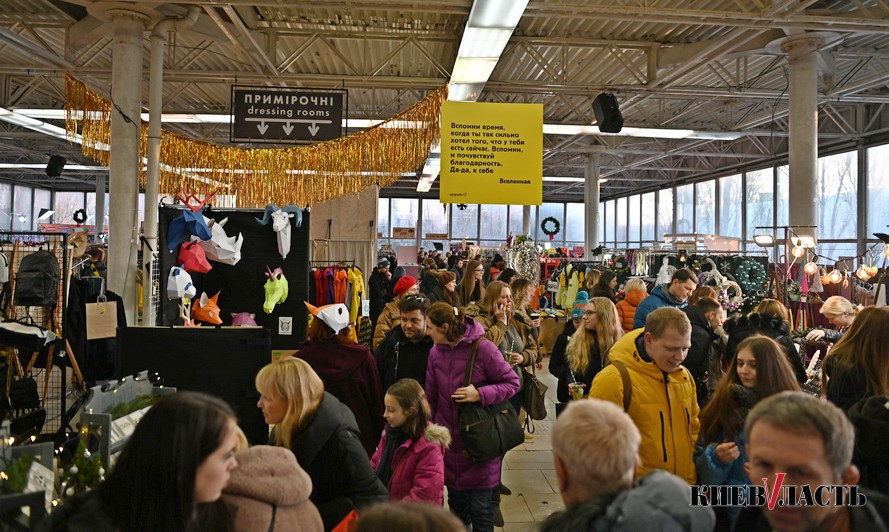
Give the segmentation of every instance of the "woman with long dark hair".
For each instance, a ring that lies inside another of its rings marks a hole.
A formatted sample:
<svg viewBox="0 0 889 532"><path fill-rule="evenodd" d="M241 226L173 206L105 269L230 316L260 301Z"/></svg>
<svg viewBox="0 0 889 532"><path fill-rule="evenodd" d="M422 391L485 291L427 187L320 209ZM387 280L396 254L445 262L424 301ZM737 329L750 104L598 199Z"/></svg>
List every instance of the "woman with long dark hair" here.
<svg viewBox="0 0 889 532"><path fill-rule="evenodd" d="M367 455L359 440L359 429L349 408L328 392L318 374L303 360L289 356L265 366L256 376L256 387L261 396L257 406L262 410L265 421L274 426L269 444L291 449L298 463L312 478L312 492L310 498L320 513L326 530L330 530L352 511L377 502L387 501L387 491L372 469Z"/></svg>
<svg viewBox="0 0 889 532"><path fill-rule="evenodd" d="M738 346L736 356L718 384L713 396L700 413L700 436L695 448L694 456L700 483L710 485L750 485L744 466L747 460L745 452L746 436L742 431L747 412L761 400L782 391L799 389L793 370L780 345L774 340L765 336L755 335L743 340ZM725 524L738 512L735 507L726 514L718 512L717 517Z"/></svg>
<svg viewBox="0 0 889 532"><path fill-rule="evenodd" d="M451 271L440 272L438 279L438 286L432 292L429 297L432 303L442 301L456 307L460 305L460 300L457 291L457 284L456 275Z"/></svg>
<svg viewBox="0 0 889 532"><path fill-rule="evenodd" d="M823 363L825 381L823 387L827 399L845 411L855 403L867 397L878 395L889 395L889 307L867 307L861 311L852 322L850 327L829 352Z"/></svg>
<svg viewBox="0 0 889 532"><path fill-rule="evenodd" d="M593 287L591 295L593 297L603 297L609 299L612 303L616 303L616 298L617 276L612 270L604 270L598 280Z"/></svg>
<svg viewBox="0 0 889 532"><path fill-rule="evenodd" d="M466 305L473 302L478 302L484 297L485 287L483 280L485 269L481 262L474 260L467 261L467 265L463 277L457 288L461 304Z"/></svg>
<svg viewBox="0 0 889 532"><path fill-rule="evenodd" d="M162 398L142 418L107 478L98 488L73 498L49 516L39 529L46 531L90 530L95 532L116 531L158 531L185 532L208 529L199 517L218 501L233 469L238 466L234 455L237 439L236 415L227 404L211 396L192 392L181 392ZM213 526L223 531L232 529L231 521L219 515Z"/></svg>

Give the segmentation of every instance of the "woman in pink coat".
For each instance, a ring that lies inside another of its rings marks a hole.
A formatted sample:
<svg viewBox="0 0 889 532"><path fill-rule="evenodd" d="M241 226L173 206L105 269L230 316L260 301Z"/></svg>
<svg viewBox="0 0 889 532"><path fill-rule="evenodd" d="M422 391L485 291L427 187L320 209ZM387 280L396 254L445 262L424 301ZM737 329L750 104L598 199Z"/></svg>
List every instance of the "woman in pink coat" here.
<svg viewBox="0 0 889 532"><path fill-rule="evenodd" d="M439 505L443 504L444 472L443 452L451 442L449 430L443 426L429 423L430 411L424 391L415 379L402 379L390 386L384 398L386 426L375 452L371 459L371 464L380 479L389 489L390 500L410 500L426 502Z"/></svg>
<svg viewBox="0 0 889 532"><path fill-rule="evenodd" d="M428 312L430 336L435 344L431 351L427 367L426 390L433 421L449 428L454 441L444 454L445 484L448 488L448 507L467 525L471 524L474 532L493 531L492 495L500 480L500 457L481 463L472 463L463 453L464 447L458 428L458 412L460 403L477 402L486 407L506 400L518 393L519 385L518 377L495 344L483 338L479 344L470 385L465 387L465 375L471 353L471 346L474 341L483 337L485 332L480 324L448 304L440 302L432 305Z"/></svg>

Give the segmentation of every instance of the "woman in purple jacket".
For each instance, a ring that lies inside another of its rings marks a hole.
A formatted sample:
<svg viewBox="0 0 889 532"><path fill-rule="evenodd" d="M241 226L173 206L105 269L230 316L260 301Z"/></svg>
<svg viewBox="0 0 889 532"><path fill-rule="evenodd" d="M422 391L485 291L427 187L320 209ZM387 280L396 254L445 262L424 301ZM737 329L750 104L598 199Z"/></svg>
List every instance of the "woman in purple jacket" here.
<svg viewBox="0 0 889 532"><path fill-rule="evenodd" d="M465 375L471 352L471 343L484 336L484 328L459 310L446 303L439 302L432 305L428 311L429 333L435 344L430 353L425 384L433 422L447 427L451 431L453 442L444 454L445 484L448 489L448 507L476 532L493 531L492 492L498 486L500 478L500 457L481 463L470 462L463 454L464 447L457 425L459 403L478 402L485 406L503 401L516 394L519 386L518 377L493 343L483 339L479 344L470 386L464 386Z"/></svg>

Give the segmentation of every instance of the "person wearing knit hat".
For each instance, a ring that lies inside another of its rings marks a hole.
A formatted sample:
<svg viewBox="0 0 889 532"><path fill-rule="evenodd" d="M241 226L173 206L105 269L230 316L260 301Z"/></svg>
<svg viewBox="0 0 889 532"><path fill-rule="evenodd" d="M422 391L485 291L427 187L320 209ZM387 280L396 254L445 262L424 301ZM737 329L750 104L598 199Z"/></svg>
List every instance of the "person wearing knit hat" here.
<svg viewBox="0 0 889 532"><path fill-rule="evenodd" d="M571 313L571 317L573 320L582 319L583 315L584 308L589 302L589 296L587 292L583 290L579 290L577 294L576 299L573 305Z"/></svg>
<svg viewBox="0 0 889 532"><path fill-rule="evenodd" d="M376 323L372 345L374 351L380 346L388 333L394 328L400 324L400 312L398 308L398 304L404 297L415 296L420 293L417 279L413 276L405 275L397 281L393 289L394 300L386 304Z"/></svg>
<svg viewBox="0 0 889 532"><path fill-rule="evenodd" d="M438 279L438 286L432 292L429 297L431 302L445 302L455 307L460 306L459 301L459 297L456 291L457 282L455 273L450 271L444 271L439 274Z"/></svg>

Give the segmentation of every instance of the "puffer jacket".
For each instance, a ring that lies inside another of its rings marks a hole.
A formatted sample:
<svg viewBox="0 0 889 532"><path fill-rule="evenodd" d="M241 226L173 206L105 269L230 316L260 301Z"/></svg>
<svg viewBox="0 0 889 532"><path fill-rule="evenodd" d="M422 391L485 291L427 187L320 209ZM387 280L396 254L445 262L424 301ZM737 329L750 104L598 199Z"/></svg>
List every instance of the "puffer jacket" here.
<svg viewBox="0 0 889 532"><path fill-rule="evenodd" d="M553 514L542 523L540 532L553 532L572 531L576 532L591 531L632 532L643 530L650 532L668 531L711 532L715 524L715 516L711 508L699 506L693 507L689 505L688 486L674 475L661 471L655 471L638 480L632 488L623 492L603 495L586 502L576 504L564 511Z"/></svg>
<svg viewBox="0 0 889 532"><path fill-rule="evenodd" d="M372 347L374 351L382 344L387 334L393 329L400 324L400 312L398 308L399 299L398 298L386 304L378 318L375 326Z"/></svg>
<svg viewBox="0 0 889 532"><path fill-rule="evenodd" d="M697 477L693 457L694 447L699 435L699 412L693 379L688 369L680 365L673 373L665 374L652 362L643 360L636 339L641 337L644 329L638 329L622 337L609 351L610 360L622 362L627 368L632 388L628 413L641 433L642 441L639 451L640 462L639 475L643 475L657 469L668 471L684 479L690 484L695 484ZM599 372L592 384L589 397L607 400L623 407L623 384L619 371L612 364Z"/></svg>
<svg viewBox="0 0 889 532"><path fill-rule="evenodd" d="M300 468L293 453L285 448L260 445L252 447L237 454L238 467L232 471L229 483L223 494L223 501L234 510L234 528L235 532L270 531L323 531L323 523L318 510L309 499L312 491L312 483L308 474Z"/></svg>
<svg viewBox="0 0 889 532"><path fill-rule="evenodd" d="M636 310L639 305L648 295L646 291L642 290L632 290L626 293L625 298L617 303L616 306L619 318L625 333L629 332L633 330L633 324Z"/></svg>
<svg viewBox="0 0 889 532"><path fill-rule="evenodd" d="M452 347L446 343L433 346L428 363L425 389L431 409L432 421L450 429L453 440L451 446L444 452L445 466L445 485L454 490L483 490L496 488L500 479L500 457L481 463L471 463L463 453L464 446L459 433L457 421L460 406L450 397L456 389L465 386L465 375L471 352L471 345L475 340L484 336L484 328L468 315L465 319L466 329L463 337ZM487 406L507 400L518 392L519 386L518 377L503 357L496 345L487 340L482 340L478 346L476 362L470 382L479 390L481 406Z"/></svg>
<svg viewBox="0 0 889 532"><path fill-rule="evenodd" d="M422 436L416 440L406 440L395 452L391 465L393 473L389 482L390 501L411 500L439 505L443 504L444 474L444 450L451 444L451 435L446 427L430 423ZM382 456L386 441L386 432L384 431L374 454L371 459L371 466L376 470Z"/></svg>
<svg viewBox="0 0 889 532"><path fill-rule="evenodd" d="M643 328L648 314L657 309L663 307L673 307L683 309L687 304L686 300L680 301L668 291L669 285L665 284L656 286L649 295L642 300L638 305L634 316L633 325L633 329Z"/></svg>

